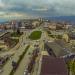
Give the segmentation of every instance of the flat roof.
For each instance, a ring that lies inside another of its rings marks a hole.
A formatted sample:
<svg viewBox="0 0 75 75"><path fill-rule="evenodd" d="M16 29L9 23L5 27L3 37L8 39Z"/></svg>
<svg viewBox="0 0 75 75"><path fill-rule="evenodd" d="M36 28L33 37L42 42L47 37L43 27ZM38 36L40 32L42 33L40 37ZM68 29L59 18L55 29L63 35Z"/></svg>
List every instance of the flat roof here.
<svg viewBox="0 0 75 75"><path fill-rule="evenodd" d="M49 55L47 51L42 51L41 54L44 55Z"/></svg>
<svg viewBox="0 0 75 75"><path fill-rule="evenodd" d="M64 59L51 57L52 56L43 56L42 58L41 71L40 75L68 75L68 70L65 62Z"/></svg>
<svg viewBox="0 0 75 75"><path fill-rule="evenodd" d="M68 54L65 50L64 52L64 47L62 47L58 44L55 42L47 42L46 45L51 48L54 53L57 57L62 56Z"/></svg>

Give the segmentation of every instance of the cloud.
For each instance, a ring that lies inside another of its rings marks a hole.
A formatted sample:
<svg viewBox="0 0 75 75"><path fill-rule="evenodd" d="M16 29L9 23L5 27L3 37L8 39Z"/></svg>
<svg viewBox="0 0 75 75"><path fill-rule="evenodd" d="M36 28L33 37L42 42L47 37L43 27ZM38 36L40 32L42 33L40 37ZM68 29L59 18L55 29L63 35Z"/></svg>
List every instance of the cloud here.
<svg viewBox="0 0 75 75"><path fill-rule="evenodd" d="M22 19L27 18L25 19L34 18L36 17L30 15L26 13L21 13L9 12L11 13L7 12L8 13L4 12L0 12L0 18L3 19L9 19L7 20L16 19Z"/></svg>
<svg viewBox="0 0 75 75"><path fill-rule="evenodd" d="M10 14L12 19L14 17L12 16L17 17L22 17L22 19L24 15L24 17L27 16L25 17L29 16L28 17L34 16L32 17L37 17L42 16L40 17L44 17L48 16L46 17L53 16L68 16L75 15L75 1L73 0L0 0L0 18L2 16L6 18L7 17L8 17L8 19ZM3 16L4 15L5 15L7 16Z"/></svg>

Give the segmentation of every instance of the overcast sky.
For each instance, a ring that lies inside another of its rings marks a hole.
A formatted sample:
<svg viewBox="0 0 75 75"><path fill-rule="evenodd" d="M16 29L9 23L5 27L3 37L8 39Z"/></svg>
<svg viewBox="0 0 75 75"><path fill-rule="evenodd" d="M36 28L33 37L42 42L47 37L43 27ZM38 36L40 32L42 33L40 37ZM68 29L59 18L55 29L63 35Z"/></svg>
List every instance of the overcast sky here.
<svg viewBox="0 0 75 75"><path fill-rule="evenodd" d="M11 18L9 19L18 18L29 18L42 17L57 16L74 16L75 14L75 0L0 0L0 18L5 18L3 19Z"/></svg>

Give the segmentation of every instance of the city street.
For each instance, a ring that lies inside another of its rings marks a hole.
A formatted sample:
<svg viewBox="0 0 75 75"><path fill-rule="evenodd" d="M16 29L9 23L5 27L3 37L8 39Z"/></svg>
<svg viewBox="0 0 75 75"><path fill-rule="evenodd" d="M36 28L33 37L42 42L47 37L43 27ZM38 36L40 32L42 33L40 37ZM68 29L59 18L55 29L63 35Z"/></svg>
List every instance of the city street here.
<svg viewBox="0 0 75 75"><path fill-rule="evenodd" d="M18 62L16 61L18 61L20 56L24 51L28 44L29 46L30 44L30 47L27 52L24 56L24 57L20 63L20 64L14 74L15 75L24 75L24 72L27 67L29 62L30 62L30 59L31 55L28 55L33 52L33 49L34 51L36 47L33 46L38 45L39 47L40 52L38 53L41 54L41 53L44 49L44 42L51 41L49 42L53 42L55 40L53 38L49 37L47 33L44 29L39 27L40 28L38 28L31 30L24 31L22 36L19 38L19 42L15 47L8 51L0 54L0 56L3 56L15 54L11 57L10 56L10 61L9 59L5 65L4 64L3 71L0 75L9 75L13 68L12 67L12 61ZM42 33L41 38L38 40L31 40L29 39L29 35L34 31L39 31L39 29ZM33 71L32 75L37 75L39 72L40 67L39 63L41 63L41 58L40 60L41 56L41 55L38 56L40 57L37 57L35 65L33 69L34 69L34 73Z"/></svg>

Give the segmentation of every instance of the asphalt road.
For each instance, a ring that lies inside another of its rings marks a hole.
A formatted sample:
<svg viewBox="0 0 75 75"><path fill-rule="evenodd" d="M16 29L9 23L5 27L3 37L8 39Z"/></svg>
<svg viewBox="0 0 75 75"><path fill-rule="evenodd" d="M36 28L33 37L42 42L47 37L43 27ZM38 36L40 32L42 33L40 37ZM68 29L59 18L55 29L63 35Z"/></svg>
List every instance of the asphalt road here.
<svg viewBox="0 0 75 75"><path fill-rule="evenodd" d="M0 54L0 56L4 56L8 54L8 55L12 53L14 54L14 55L11 60L8 61L3 68L3 73L1 74L0 75L9 75L12 69L11 63L13 60L17 62L19 58L19 57L22 53L28 44L30 44L30 47L28 51L21 62L19 66L14 75L24 75L24 71L29 61L29 57L28 53L32 52L35 48L34 45L37 44L38 44L40 49L40 54L43 49L44 51L44 40L49 41L47 40L54 41L50 38L49 38L47 34L43 29L39 27L39 28L34 29L29 31L30 30L24 31L24 34L20 37L20 41L19 42L14 48L7 52ZM31 33L32 32L36 30L38 30L42 31L42 35L40 39L38 41L34 40L33 41L28 38L28 37ZM33 75L35 75L37 71L34 71ZM36 69L38 67L38 63L37 62ZM39 58L40 60L40 57Z"/></svg>

